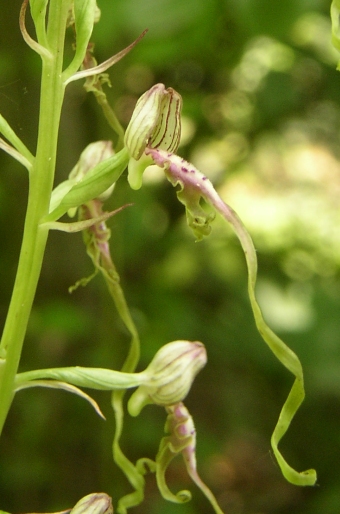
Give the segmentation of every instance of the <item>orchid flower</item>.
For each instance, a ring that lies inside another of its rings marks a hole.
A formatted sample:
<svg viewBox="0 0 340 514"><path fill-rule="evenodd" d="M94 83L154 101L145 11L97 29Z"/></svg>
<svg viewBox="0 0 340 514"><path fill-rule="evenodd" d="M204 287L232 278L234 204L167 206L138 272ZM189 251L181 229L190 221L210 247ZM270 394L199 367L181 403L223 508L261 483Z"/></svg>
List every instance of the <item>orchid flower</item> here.
<svg viewBox="0 0 340 514"><path fill-rule="evenodd" d="M152 88L140 98L127 130L125 140L126 147L130 154L133 164L129 169L129 180L132 187L140 187L144 168L152 163L163 169L167 178L174 187L179 186L177 193L178 199L185 206L188 225L192 228L196 239L200 240L211 232L211 222L217 212L233 227L245 254L248 273L248 293L257 329L264 340L276 357L295 377L292 388L282 409L271 439L271 443L273 451L283 474L288 481L297 485L314 485L316 481L316 472L312 469L301 472L295 471L285 460L278 448L278 444L288 429L305 396L304 381L302 366L298 357L266 324L256 298L255 289L257 273L257 259L253 241L242 222L234 210L222 200L210 180L190 163L173 153L179 144L181 101L179 95L172 90L165 90L163 85L159 84ZM201 198L212 207L211 211L207 212L201 207ZM168 97L166 91L171 91Z"/></svg>
<svg viewBox="0 0 340 514"><path fill-rule="evenodd" d="M168 415L164 430L169 434L162 439L156 459L156 476L158 487L163 497L168 500L178 503L183 503L191 499L191 495L189 491L183 490L174 495L169 489L166 483L165 474L168 466L176 455L182 454L188 474L197 486L198 486L209 501L217 514L223 514L213 494L200 477L197 471L196 456L196 431L192 417L187 409L182 402L166 407Z"/></svg>

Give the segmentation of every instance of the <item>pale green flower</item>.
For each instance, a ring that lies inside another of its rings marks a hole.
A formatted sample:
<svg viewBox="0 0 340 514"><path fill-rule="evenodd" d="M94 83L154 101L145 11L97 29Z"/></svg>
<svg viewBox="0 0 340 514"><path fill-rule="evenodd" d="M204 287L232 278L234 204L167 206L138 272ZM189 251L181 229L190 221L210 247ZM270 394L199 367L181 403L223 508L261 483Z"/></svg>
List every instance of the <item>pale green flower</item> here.
<svg viewBox="0 0 340 514"><path fill-rule="evenodd" d="M137 416L144 406L151 403L163 406L170 406L181 401L186 397L197 374L203 368L207 361L206 351L204 345L200 342L193 342L180 340L169 343L163 346L157 353L143 374L147 376L147 380L134 392L129 401L128 406L129 413L133 416Z"/></svg>
<svg viewBox="0 0 340 514"><path fill-rule="evenodd" d="M139 98L126 131L124 141L126 147L130 154L129 171L128 179L132 188L137 189L141 186L143 172L153 161L144 155L146 148L157 148L175 153L179 145L181 133L181 120L182 98L174 89L170 88L166 89L163 84L156 84Z"/></svg>
<svg viewBox="0 0 340 514"><path fill-rule="evenodd" d="M80 499L71 511L70 514L113 514L113 508L111 498L105 493L92 493Z"/></svg>

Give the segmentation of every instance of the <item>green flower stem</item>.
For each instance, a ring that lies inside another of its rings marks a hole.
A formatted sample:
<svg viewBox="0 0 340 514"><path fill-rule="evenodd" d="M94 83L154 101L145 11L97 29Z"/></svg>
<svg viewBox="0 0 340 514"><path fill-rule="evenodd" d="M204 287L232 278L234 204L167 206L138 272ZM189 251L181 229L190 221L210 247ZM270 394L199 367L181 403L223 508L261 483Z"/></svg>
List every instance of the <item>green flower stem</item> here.
<svg viewBox="0 0 340 514"><path fill-rule="evenodd" d="M118 139L117 143L115 147L117 152L123 148L124 144L124 131L115 113L111 107L107 99L106 94L102 91L101 87L96 89L92 90L96 99L98 103L101 107L106 119L111 127L116 133L118 135Z"/></svg>
<svg viewBox="0 0 340 514"><path fill-rule="evenodd" d="M104 115L107 121L110 126L118 136L118 140L115 146L115 151L117 152L121 150L124 146L124 136L125 132L118 119L114 111L108 102L107 97L103 89L102 84L106 82L110 85L109 81L104 74L102 75L96 75L93 77L89 77L85 82L84 87L87 92L92 92L96 98L97 102L101 107ZM90 52L89 51L87 58L87 65L91 65L92 68L98 64Z"/></svg>
<svg viewBox="0 0 340 514"><path fill-rule="evenodd" d="M145 482L144 478L130 460L126 456L123 452L120 445L120 440L123 430L124 416L123 399L126 391L116 389L112 394L111 403L115 416L116 427L112 447L114 460L123 472L136 491L128 495L119 501L117 512L120 513L125 512L124 502L128 497L128 502L131 506L138 505L142 500L144 496L144 492ZM130 348L122 368L122 372L133 374L138 363L140 354L140 345L139 336L131 315L122 289L119 283L119 276L109 254L102 254L102 272L111 295L121 318L131 335Z"/></svg>
<svg viewBox="0 0 340 514"><path fill-rule="evenodd" d="M110 294L114 302L120 317L131 335L131 339L130 350L122 369L125 373L130 373L134 372L138 362L140 353L140 345L138 332L135 325L128 307L123 290L120 284L120 279L112 258L109 245L110 231L106 225L105 220L104 220L83 231L83 237L87 252L93 263L96 270L100 271L107 285ZM79 214L79 220L84 221L91 219L95 219L103 215L102 206L102 202L98 200L93 200L81 207Z"/></svg>
<svg viewBox="0 0 340 514"><path fill-rule="evenodd" d="M39 227L40 219L48 213L50 198L54 176L59 122L64 92L64 88L61 79L63 60L63 51L67 17L71 0L51 0L49 7L49 19L47 31L47 40L51 57L44 56L42 62L42 74L39 127L36 158L30 174L28 203L22 244L14 287L0 346L0 434L5 422L14 394L14 382L18 367L29 317L41 269L49 229Z"/></svg>
<svg viewBox="0 0 340 514"><path fill-rule="evenodd" d="M121 286L119 276L111 256L109 244L110 232L104 221L84 231L83 236L87 251L96 269L101 272L106 283L110 294L114 302L120 317L131 335L130 347L121 371L125 374L138 375L134 373L139 360L140 352L140 345L139 336L133 320ZM117 510L119 514L126 512L126 507L137 505L142 501L144 494L145 480L136 467L125 455L120 446L120 439L123 431L124 415L123 401L125 390L116 388L112 394L111 402L115 417L116 425L113 443L113 456L116 463L124 473L135 491L120 500ZM102 205L100 201L93 200L82 207L79 215L81 220L92 219L102 214Z"/></svg>

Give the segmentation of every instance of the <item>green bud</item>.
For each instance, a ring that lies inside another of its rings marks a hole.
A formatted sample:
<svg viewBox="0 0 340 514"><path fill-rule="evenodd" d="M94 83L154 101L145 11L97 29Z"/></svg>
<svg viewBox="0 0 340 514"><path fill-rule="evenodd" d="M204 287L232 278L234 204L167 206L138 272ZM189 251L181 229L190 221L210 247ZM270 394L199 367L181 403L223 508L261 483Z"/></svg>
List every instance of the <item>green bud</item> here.
<svg viewBox="0 0 340 514"><path fill-rule="evenodd" d="M177 150L180 141L181 129L181 118L182 98L174 89L170 88L166 89L163 84L156 84L139 98L138 100L125 134L125 144L132 158L139 160L147 146L151 148L159 148L173 152Z"/></svg>
<svg viewBox="0 0 340 514"><path fill-rule="evenodd" d="M109 157L102 160L98 157L98 163L92 167L86 169L86 174L79 173L79 181L74 178L73 173L76 177L78 168L71 171L72 177L63 183L59 184L52 193L49 214L41 220L41 224L55 221L68 211L72 215L79 206L97 198L103 201L110 194L111 188L121 175L128 164L129 156L127 151L124 147L120 152L114 153ZM98 155L103 156L99 150ZM88 150L86 148L82 155ZM92 159L91 164L95 164Z"/></svg>
<svg viewBox="0 0 340 514"><path fill-rule="evenodd" d="M74 181L76 183L80 182L90 170L94 168L96 165L114 155L114 152L111 141L97 141L88 145L81 154L79 160L72 170L69 175L69 179ZM114 187L114 184L98 197L99 200L104 201L110 196Z"/></svg>
<svg viewBox="0 0 340 514"><path fill-rule="evenodd" d="M179 340L169 343L163 346L157 353L143 374L149 378L134 392L129 401L128 406L129 413L133 416L137 416L145 405L152 403L162 406L171 406L183 400L188 393L195 377L207 362L207 357L204 345L200 342L192 342Z"/></svg>
<svg viewBox="0 0 340 514"><path fill-rule="evenodd" d="M92 493L80 499L71 511L70 514L113 514L113 508L111 498L105 493Z"/></svg>

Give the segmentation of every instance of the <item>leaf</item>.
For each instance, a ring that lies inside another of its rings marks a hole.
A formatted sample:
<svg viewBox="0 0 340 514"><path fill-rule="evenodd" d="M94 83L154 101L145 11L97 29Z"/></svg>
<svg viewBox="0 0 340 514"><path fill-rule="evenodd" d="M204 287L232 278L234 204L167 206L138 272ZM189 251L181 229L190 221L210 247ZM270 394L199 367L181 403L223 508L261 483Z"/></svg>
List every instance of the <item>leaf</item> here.
<svg viewBox="0 0 340 514"><path fill-rule="evenodd" d="M19 162L29 171L31 170L32 166L30 163L24 156L5 141L1 138L0 139L0 148Z"/></svg>
<svg viewBox="0 0 340 514"><path fill-rule="evenodd" d="M128 204L118 208L113 211L103 213L102 215L94 218L89 219L76 222L67 223L59 222L50 222L44 223L39 226L47 228L50 230L57 230L69 233L73 233L78 232L91 227L95 224L104 221L108 219L122 210L128 206L133 204Z"/></svg>
<svg viewBox="0 0 340 514"><path fill-rule="evenodd" d="M21 140L16 134L11 127L4 117L0 113L0 131L22 157L24 159L29 163L29 169L33 165L34 161L34 157ZM28 165L24 164L26 167Z"/></svg>
<svg viewBox="0 0 340 514"><path fill-rule="evenodd" d="M106 390L111 391L117 389L123 389L138 387L150 379L146 373L126 373L104 368L89 368L76 366L77 367L51 368L31 371L20 373L16 375L15 384L15 389L20 388L22 384L35 380L55 380L65 382L72 385L100 390Z"/></svg>
<svg viewBox="0 0 340 514"><path fill-rule="evenodd" d="M101 74L115 64L124 57L127 53L131 51L134 46L144 37L148 30L147 28L138 36L139 37L124 49L111 57L100 64L91 68L82 70L77 72L76 71L79 67L74 70L73 74L69 72L69 68L63 72L65 86L69 83L73 81L92 76Z"/></svg>
<svg viewBox="0 0 340 514"><path fill-rule="evenodd" d="M89 171L82 180L74 184L68 191L69 181L65 181L66 185L65 187L66 193L61 200L58 206L44 218L41 220L41 224L57 220L71 208L76 208L98 197L112 185L116 182L126 167L129 159L127 150L124 148L119 152L106 160L102 161Z"/></svg>
<svg viewBox="0 0 340 514"><path fill-rule="evenodd" d="M105 420L106 419L96 401L84 392L78 388L74 386L64 382L59 381L43 380L32 380L34 381L22 382L15 390L15 392L25 389L33 387L41 387L57 389L61 389L66 391L77 395L81 397L90 403L99 416Z"/></svg>
<svg viewBox="0 0 340 514"><path fill-rule="evenodd" d="M74 14L76 37L76 51L72 61L68 67L63 73L63 76L67 79L77 71L81 66L85 57L89 41L92 34L93 28L95 22L96 8L96 0L74 0Z"/></svg>
<svg viewBox="0 0 340 514"><path fill-rule="evenodd" d="M46 12L47 8L48 0L30 0L30 5L31 15L34 22L38 41L41 45L45 46L47 45L46 32Z"/></svg>
<svg viewBox="0 0 340 514"><path fill-rule="evenodd" d="M26 10L28 2L28 0L24 0L20 11L19 22L20 29L24 40L30 48L39 54L42 58L46 58L50 60L53 56L46 46L42 44L40 44L36 41L28 34L25 23ZM42 35L40 29L36 27L36 30L39 38L41 36L45 43L45 39ZM45 32L45 27L44 30Z"/></svg>

